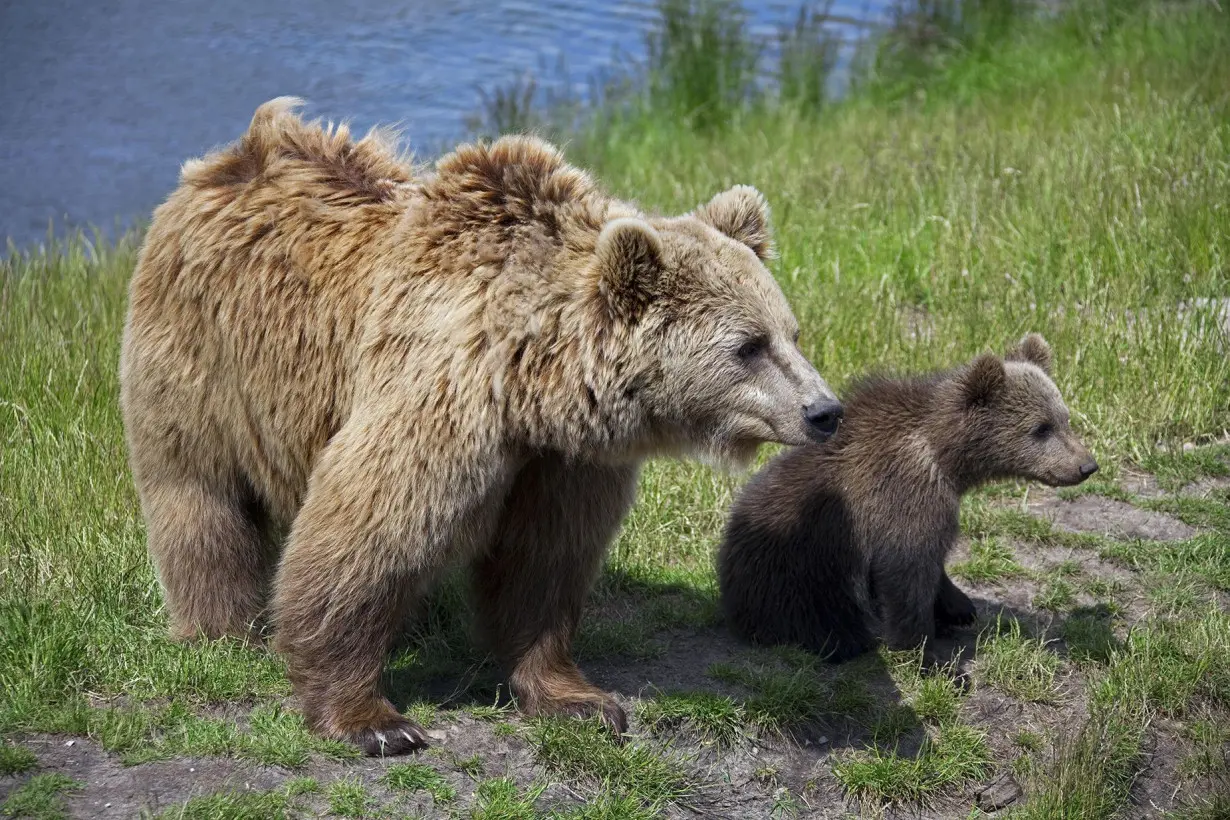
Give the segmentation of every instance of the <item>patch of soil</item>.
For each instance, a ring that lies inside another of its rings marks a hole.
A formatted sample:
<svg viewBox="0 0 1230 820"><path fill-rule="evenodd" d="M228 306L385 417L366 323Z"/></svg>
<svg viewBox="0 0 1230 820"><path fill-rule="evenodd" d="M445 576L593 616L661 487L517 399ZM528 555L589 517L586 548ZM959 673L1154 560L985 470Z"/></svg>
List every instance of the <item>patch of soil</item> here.
<svg viewBox="0 0 1230 820"><path fill-rule="evenodd" d="M1179 495L1192 497L1205 498L1230 490L1230 476L1216 476L1214 477L1205 477L1186 485L1179 490Z"/></svg>
<svg viewBox="0 0 1230 820"><path fill-rule="evenodd" d="M1090 495L1067 501L1056 498L1049 498L1030 505L1030 511L1049 520L1059 529L1071 532L1099 534L1123 540L1138 539L1164 541L1182 540L1193 537L1199 531L1185 523L1162 513L1140 509L1124 502L1099 496Z"/></svg>
<svg viewBox="0 0 1230 820"><path fill-rule="evenodd" d="M83 789L64 793L64 801L70 816L106 819L137 817L142 810L155 812L193 797L220 792L264 791L278 787L290 774L275 767L266 767L226 758L182 758L126 767L91 740L44 736L24 738L22 743L38 756L39 768L31 774L56 773L65 775L84 784ZM12 790L16 789L21 783L13 783Z"/></svg>
<svg viewBox="0 0 1230 820"><path fill-rule="evenodd" d="M277 789L293 778L312 777L319 783L322 792L297 798L315 816L326 814L327 800L323 793L330 783L345 777L362 783L376 806L395 807L399 816L434 816L433 799L425 792L405 794L388 789L379 780L388 766L404 761L429 765L457 790L459 807L473 803L477 780L457 770L456 763L478 753L483 762L482 778L509 777L522 789L547 776L529 747L516 736L497 736L489 723L462 716L432 732L439 739L424 752L402 758L364 758L343 762L314 759L301 769L294 770L223 757L183 758L126 766L91 740L42 735L22 737L20 742L38 756L38 769L20 777L0 778L0 802L34 774L61 773L84 784L82 789L63 793L68 817L107 820L153 814L175 807L192 798L223 793L264 792ZM539 799L540 806L566 806L583 800L564 785L554 784Z"/></svg>
<svg viewBox="0 0 1230 820"><path fill-rule="evenodd" d="M1119 480L1119 485L1124 491L1139 497L1152 499L1165 496L1166 492L1161 486L1159 481L1152 475L1132 472L1128 469L1124 469Z"/></svg>
<svg viewBox="0 0 1230 820"><path fill-rule="evenodd" d="M1127 492L1142 498L1153 499L1165 497L1167 493L1154 476L1143 474L1125 473L1120 479L1119 485ZM1177 494L1181 496L1206 498L1223 491L1230 490L1230 476L1207 476L1182 486Z"/></svg>

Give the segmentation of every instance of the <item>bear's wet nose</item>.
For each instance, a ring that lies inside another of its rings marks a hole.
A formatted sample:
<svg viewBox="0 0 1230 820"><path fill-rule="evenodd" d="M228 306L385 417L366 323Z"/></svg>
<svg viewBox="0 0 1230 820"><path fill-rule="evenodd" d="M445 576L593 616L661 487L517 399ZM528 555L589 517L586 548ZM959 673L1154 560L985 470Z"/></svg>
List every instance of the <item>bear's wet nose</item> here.
<svg viewBox="0 0 1230 820"><path fill-rule="evenodd" d="M1097 471L1099 467L1095 460L1090 460L1080 466L1079 471L1082 477L1083 478L1087 478Z"/></svg>
<svg viewBox="0 0 1230 820"><path fill-rule="evenodd" d="M825 441L836 432L844 415L843 406L837 401L830 399L823 399L804 407L804 416L807 423L809 436L818 441Z"/></svg>

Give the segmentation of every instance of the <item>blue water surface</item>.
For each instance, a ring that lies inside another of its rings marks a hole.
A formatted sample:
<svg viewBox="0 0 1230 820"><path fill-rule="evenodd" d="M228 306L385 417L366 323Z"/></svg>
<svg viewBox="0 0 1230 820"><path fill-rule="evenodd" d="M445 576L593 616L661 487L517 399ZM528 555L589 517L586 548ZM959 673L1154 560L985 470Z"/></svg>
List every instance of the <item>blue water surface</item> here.
<svg viewBox="0 0 1230 820"><path fill-rule="evenodd" d="M657 17L653 0L592 3L577 0L215 0L12 0L0 4L0 235L26 247L47 235L48 225L114 228L147 218L151 209L174 187L181 162L240 135L258 104L278 95L297 95L309 100L308 114L349 121L361 131L375 124L398 122L415 151L430 155L466 134L466 121L480 107L480 89L493 89L533 73L542 88L584 96L591 78L643 58L645 35ZM798 15L799 2L746 2L753 35L767 39ZM833 14L864 19L883 10L883 0L845 0L830 7Z"/></svg>

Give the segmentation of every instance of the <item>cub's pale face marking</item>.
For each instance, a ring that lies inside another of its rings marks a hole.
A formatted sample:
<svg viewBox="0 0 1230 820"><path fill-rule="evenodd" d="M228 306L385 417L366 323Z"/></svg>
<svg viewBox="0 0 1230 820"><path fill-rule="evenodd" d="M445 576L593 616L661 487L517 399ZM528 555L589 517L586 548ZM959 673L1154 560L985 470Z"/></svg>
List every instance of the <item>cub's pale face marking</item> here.
<svg viewBox="0 0 1230 820"><path fill-rule="evenodd" d="M1050 486L1070 486L1082 483L1099 468L1096 461L1071 428L1069 411L1049 374L1052 357L1050 347L1039 334L1027 334L1002 362L991 356L983 356L974 362L967 374L967 388L982 403L981 418L970 428L987 439L981 451L988 461L985 467L990 474L1034 479Z"/></svg>
<svg viewBox="0 0 1230 820"><path fill-rule="evenodd" d="M1013 471L1052 486L1071 486L1085 481L1097 468L1090 452L1075 435L1070 426L1070 414L1056 386L1044 371L1033 363L1008 361L1005 365L1006 377L1005 391L1002 401L1012 414L1012 422L1004 432L1004 452L1013 454Z"/></svg>

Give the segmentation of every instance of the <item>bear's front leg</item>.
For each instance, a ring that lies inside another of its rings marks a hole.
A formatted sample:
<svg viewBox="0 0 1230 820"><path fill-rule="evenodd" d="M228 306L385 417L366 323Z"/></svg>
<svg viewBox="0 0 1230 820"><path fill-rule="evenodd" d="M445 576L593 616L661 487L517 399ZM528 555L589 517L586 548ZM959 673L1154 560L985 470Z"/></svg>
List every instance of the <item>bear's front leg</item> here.
<svg viewBox="0 0 1230 820"><path fill-rule="evenodd" d="M567 463L556 456L541 456L517 473L490 551L476 560L474 581L481 622L493 650L510 670L510 683L521 709L530 714L597 715L619 735L627 729L625 710L608 694L589 683L571 658L571 646L583 605L610 543L634 499L638 468Z"/></svg>
<svg viewBox="0 0 1230 820"><path fill-rule="evenodd" d="M278 573L274 603L276 649L285 655L292 684L311 728L326 737L353 742L370 755L405 753L427 745L423 729L400 713L381 692L380 680L390 643L409 607L434 575L469 545L488 536L500 506L488 497L503 465L495 454L464 453L459 442L449 453L447 432L425 424L414 430L412 414L356 414L330 442L312 475L307 496L293 526ZM418 437L427 435L435 444L429 448Z"/></svg>

